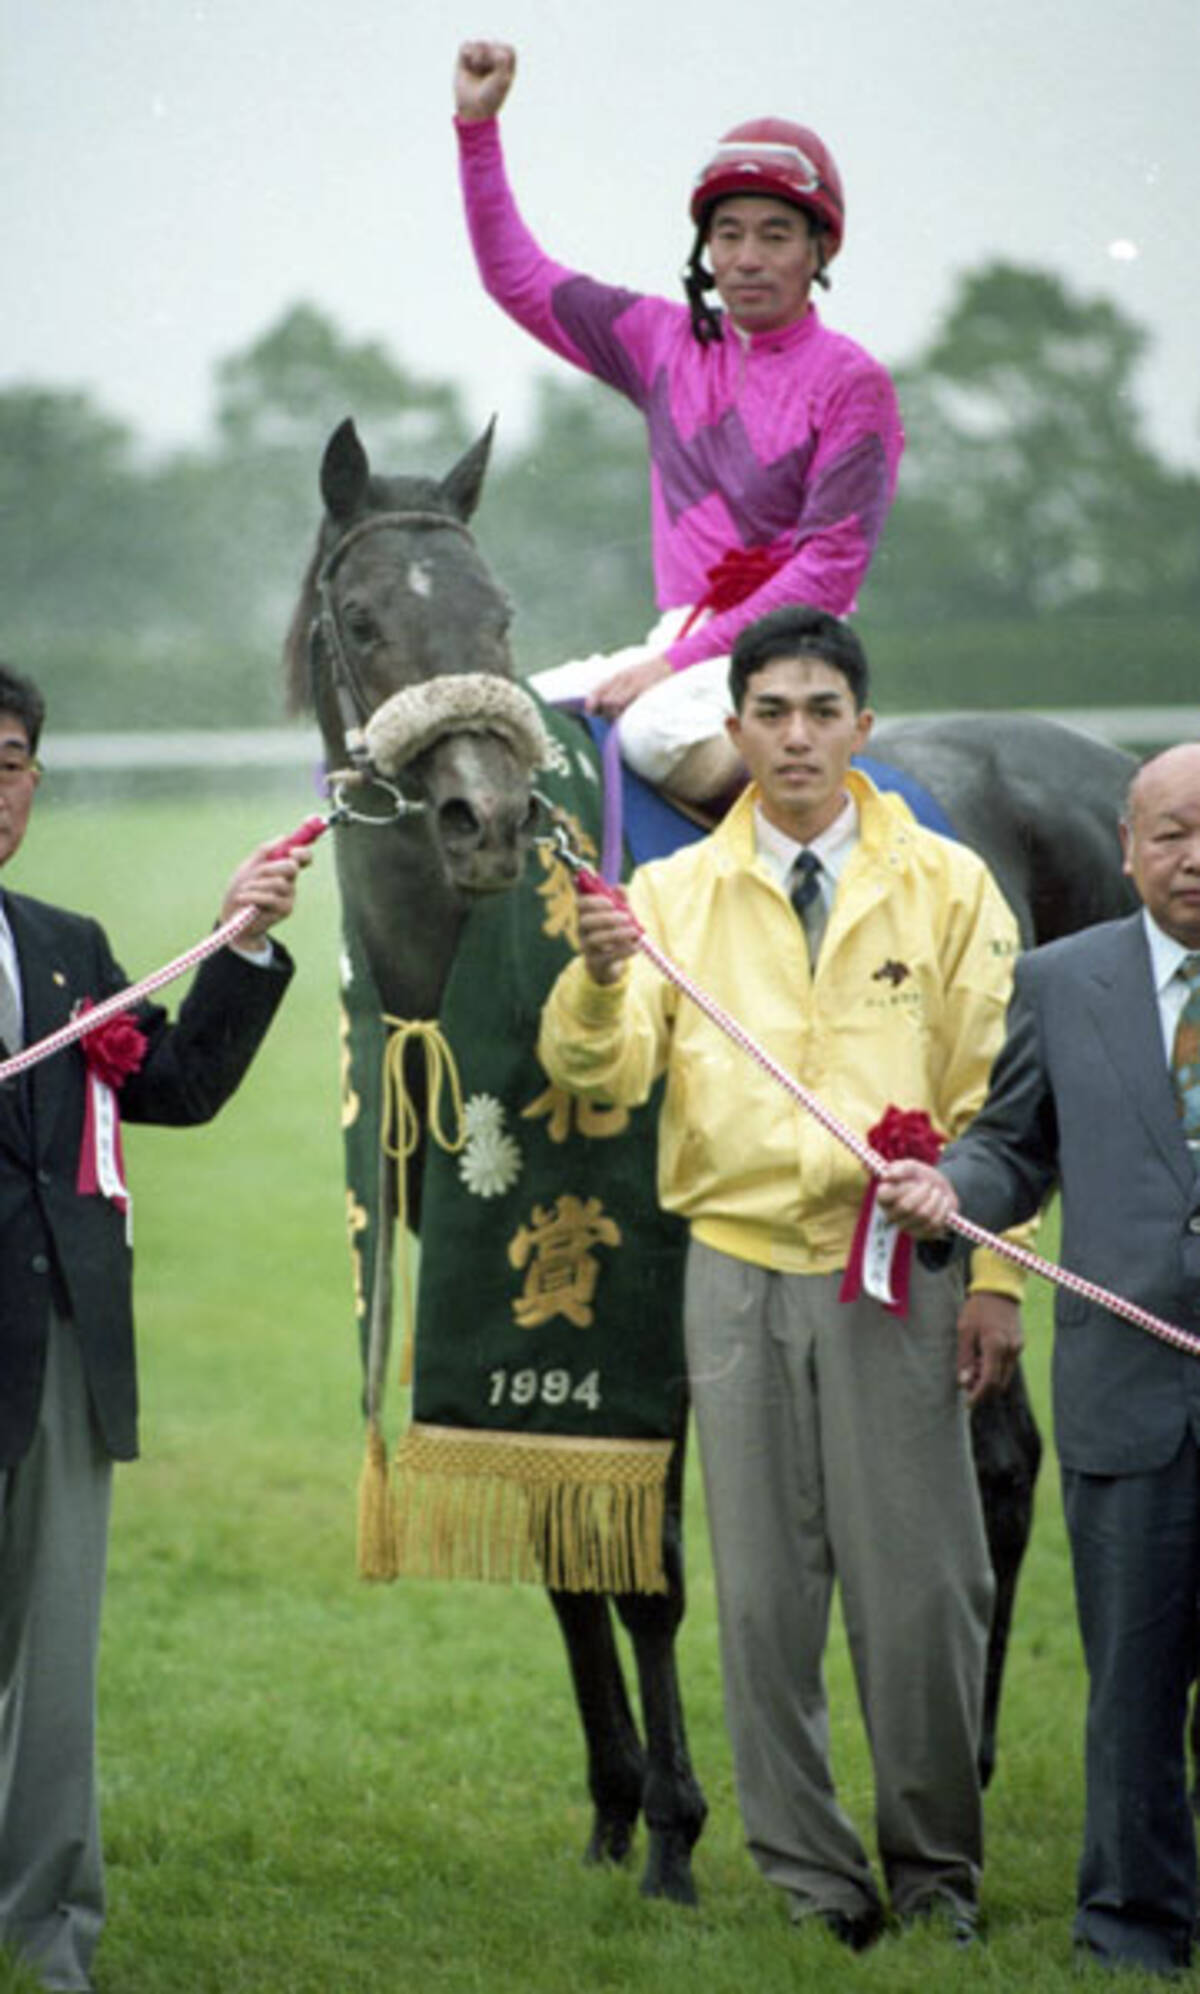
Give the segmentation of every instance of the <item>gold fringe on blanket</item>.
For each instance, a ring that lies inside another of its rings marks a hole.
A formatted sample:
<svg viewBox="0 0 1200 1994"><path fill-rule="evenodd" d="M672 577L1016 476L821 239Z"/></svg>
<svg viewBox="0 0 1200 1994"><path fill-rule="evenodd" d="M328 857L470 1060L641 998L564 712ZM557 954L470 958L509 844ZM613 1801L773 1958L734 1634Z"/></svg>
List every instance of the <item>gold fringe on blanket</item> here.
<svg viewBox="0 0 1200 1994"><path fill-rule="evenodd" d="M399 1444L394 1465L396 1570L404 1576L535 1582L568 1592L665 1592L662 1553L670 1441L574 1438L555 1435L518 1435L414 1423Z"/></svg>

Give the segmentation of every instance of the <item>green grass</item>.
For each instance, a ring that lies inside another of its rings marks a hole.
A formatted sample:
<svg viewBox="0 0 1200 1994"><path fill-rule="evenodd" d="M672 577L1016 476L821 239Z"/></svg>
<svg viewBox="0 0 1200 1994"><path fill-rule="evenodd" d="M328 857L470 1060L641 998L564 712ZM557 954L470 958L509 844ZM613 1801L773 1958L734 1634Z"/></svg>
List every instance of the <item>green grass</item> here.
<svg viewBox="0 0 1200 1994"><path fill-rule="evenodd" d="M579 1859L589 1827L581 1748L556 1627L538 1591L410 1583L370 1589L354 1578L354 1506L361 1440L337 1123L336 908L330 851L320 845L288 936L301 971L248 1084L210 1131L132 1131L127 1148L136 1209L144 1459L118 1472L101 1689L102 1794L111 1912L97 1972L101 1994L383 1994L567 1994L567 1990L782 1994L809 1983L832 1989L1075 1989L1068 1926L1080 1819L1083 1686L1053 1462L1043 1471L1037 1528L1019 1603L1002 1728L1000 1772L988 1802L987 1946L964 1958L927 1933L892 1939L856 1960L821 1933L796 1934L743 1851L721 1714L712 1587L694 1462L689 1488L690 1602L680 1653L693 1750L712 1813L695 1861L703 1905L694 1915L640 1899L634 1874L584 1871ZM50 787L9 883L100 913L132 977L178 953L211 924L226 874L250 844L299 822L310 800L56 807ZM867 1831L872 1787L841 1638L829 1658L835 1758L844 1799ZM1030 1382L1045 1423L1048 1329L1045 1291L1032 1312ZM0 1991L32 1985L0 1965Z"/></svg>

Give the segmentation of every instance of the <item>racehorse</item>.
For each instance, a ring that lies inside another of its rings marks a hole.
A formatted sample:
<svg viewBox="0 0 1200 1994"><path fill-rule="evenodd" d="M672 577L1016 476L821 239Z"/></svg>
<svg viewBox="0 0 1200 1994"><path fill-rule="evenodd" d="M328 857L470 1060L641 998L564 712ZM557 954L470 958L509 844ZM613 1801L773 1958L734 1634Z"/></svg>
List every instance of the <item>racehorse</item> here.
<svg viewBox="0 0 1200 1994"><path fill-rule="evenodd" d="M324 515L285 646L289 706L316 712L328 769L364 768L363 731L400 691L462 679L464 687L512 679L508 601L483 561L469 528L484 482L491 440L487 430L444 478L375 476L351 421L330 437L319 472ZM339 822L334 845L345 927L362 954L384 1013L404 1019L435 1019L469 912L481 897L517 888L538 820L528 772L507 731L447 719L396 777L396 815L387 822ZM1063 728L1014 716L895 723L875 729L871 749L926 787L962 836L989 862L1016 912L1024 942L1045 940L1128 907L1115 826L1131 760ZM707 1811L688 1755L674 1644L684 1605L681 1536L683 1429L673 1453L667 1503L662 1592L618 1592L612 1601L633 1642L646 1734L641 1743L626 1691L607 1598L598 1592L552 1589L585 1735L593 1821L588 1858L619 1861L627 1854L639 1812L650 1834L642 1891L694 1903L691 1852ZM1041 1441L1020 1378L1009 1393L981 1409L973 1426L981 1490L998 1585L981 1768L991 1774L1001 1674L1017 1573L1028 1537ZM372 1308L390 1310L390 1241L381 1218ZM420 1220L420 1149L409 1163L408 1214ZM596 753L581 729L579 756ZM396 1209L390 1188L380 1214Z"/></svg>

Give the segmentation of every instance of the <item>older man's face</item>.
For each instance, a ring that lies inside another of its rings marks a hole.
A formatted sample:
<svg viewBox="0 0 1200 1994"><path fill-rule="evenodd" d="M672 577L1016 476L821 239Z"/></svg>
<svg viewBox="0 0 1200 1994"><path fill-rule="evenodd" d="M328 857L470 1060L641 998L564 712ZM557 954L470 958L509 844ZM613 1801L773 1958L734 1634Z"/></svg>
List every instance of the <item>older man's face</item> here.
<svg viewBox="0 0 1200 1994"><path fill-rule="evenodd" d="M0 867L6 864L19 847L25 834L38 780L38 773L24 723L13 714L0 711Z"/></svg>
<svg viewBox="0 0 1200 1994"><path fill-rule="evenodd" d="M1144 767L1132 788L1128 818L1121 826L1125 872L1132 878L1143 901L1160 928L1190 950L1200 950L1200 744L1186 744L1166 751Z"/></svg>

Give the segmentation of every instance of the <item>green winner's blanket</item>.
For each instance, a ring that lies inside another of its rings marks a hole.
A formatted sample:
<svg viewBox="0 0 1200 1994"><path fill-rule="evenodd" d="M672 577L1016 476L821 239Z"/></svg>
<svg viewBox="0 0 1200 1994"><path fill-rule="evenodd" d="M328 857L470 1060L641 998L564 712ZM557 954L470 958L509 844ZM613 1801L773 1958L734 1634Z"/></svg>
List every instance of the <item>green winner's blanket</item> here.
<svg viewBox="0 0 1200 1994"><path fill-rule="evenodd" d="M661 1556L665 1487L672 1446L681 1433L686 1401L680 1320L684 1226L658 1209L654 1177L658 1097L636 1112L583 1102L551 1085L534 1052L542 1002L575 944L574 896L568 870L547 848L538 848L521 888L478 905L465 927L435 1033L378 1017L364 1002L361 963L350 981L360 1000L348 1008L344 1090L351 1236L355 1248L361 1322L366 1322L374 1283L379 1129L395 1146L408 1114L401 1070L411 1071L414 1041L423 1042L428 1082L411 1420L396 1453L382 1526L387 1545L365 1561L371 1572L539 1581L570 1590L659 1590L664 1584ZM593 754L577 724L548 714L555 766L537 777L578 851L594 863L601 805ZM383 1468L376 1430L374 1471ZM369 1379L368 1407L380 1400Z"/></svg>

